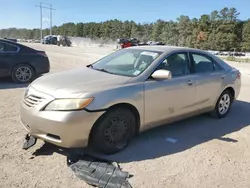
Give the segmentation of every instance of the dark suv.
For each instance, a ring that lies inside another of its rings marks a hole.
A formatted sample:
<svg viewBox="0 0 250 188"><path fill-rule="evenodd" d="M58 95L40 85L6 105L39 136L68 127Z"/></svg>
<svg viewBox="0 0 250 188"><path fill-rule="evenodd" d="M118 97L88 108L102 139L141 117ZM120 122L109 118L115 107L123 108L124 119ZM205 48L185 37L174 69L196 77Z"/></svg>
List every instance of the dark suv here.
<svg viewBox="0 0 250 188"><path fill-rule="evenodd" d="M51 44L56 45L57 43L57 37L55 36L46 36L48 37L44 37L44 39L42 41L43 44Z"/></svg>

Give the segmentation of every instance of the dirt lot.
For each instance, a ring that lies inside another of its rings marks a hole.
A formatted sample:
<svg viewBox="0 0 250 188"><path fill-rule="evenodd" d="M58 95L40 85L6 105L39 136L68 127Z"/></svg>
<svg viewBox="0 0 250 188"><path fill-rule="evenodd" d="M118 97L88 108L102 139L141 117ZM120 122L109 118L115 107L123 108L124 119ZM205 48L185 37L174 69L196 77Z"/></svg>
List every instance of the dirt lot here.
<svg viewBox="0 0 250 188"><path fill-rule="evenodd" d="M166 188L195 188L199 187L206 188L216 187L225 188L250 188L250 149L250 129L248 126L250 123L250 64L230 63L240 69L243 75L243 82L241 93L238 99L233 105L232 111L227 118L220 120L213 119L205 115L194 118L167 126L158 128L142 134L128 149L121 153L110 157L110 158L120 162L123 169L135 176L129 180L133 187L148 188L157 188L161 187ZM82 181L74 177L70 170L66 164L66 156L68 151L59 150L55 147L43 145L43 142L39 141L36 146L26 151L21 149L23 137L25 133L19 119L19 105L24 86L13 84L7 81L0 82L0 153L0 187L68 187L90 187ZM45 49L50 59L53 72L69 69L73 67L78 67L91 62L106 54L110 53L113 49L96 48L90 47L82 48L76 47L68 48L53 46L48 46L37 44L29 44L33 47L40 49ZM176 143L165 141L168 137L176 139Z"/></svg>

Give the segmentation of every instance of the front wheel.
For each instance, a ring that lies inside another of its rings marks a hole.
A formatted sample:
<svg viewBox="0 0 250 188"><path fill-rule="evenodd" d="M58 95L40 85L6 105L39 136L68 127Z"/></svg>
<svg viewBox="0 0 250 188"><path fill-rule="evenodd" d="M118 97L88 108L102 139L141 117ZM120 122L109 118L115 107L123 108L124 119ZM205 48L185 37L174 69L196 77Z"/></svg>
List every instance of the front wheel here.
<svg viewBox="0 0 250 188"><path fill-rule="evenodd" d="M128 109L124 108L116 108L109 111L104 114L104 116L100 118L95 126L94 126L91 137L90 144L93 148L94 149L100 152L110 155L118 152L125 149L128 145L132 138L134 137L136 129L136 121L135 117L132 112Z"/></svg>
<svg viewBox="0 0 250 188"><path fill-rule="evenodd" d="M211 114L214 117L218 118L222 118L226 117L230 110L232 102L233 102L233 98L231 92L229 90L225 90L220 96L216 104L215 108Z"/></svg>

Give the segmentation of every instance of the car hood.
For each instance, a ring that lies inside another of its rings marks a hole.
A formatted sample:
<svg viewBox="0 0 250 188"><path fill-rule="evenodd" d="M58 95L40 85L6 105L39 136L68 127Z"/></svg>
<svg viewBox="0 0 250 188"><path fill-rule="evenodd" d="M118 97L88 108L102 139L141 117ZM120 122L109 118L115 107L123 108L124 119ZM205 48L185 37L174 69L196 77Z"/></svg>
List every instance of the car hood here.
<svg viewBox="0 0 250 188"><path fill-rule="evenodd" d="M39 78L34 81L30 86L36 90L50 95L56 98L77 97L83 94L110 88L113 87L123 85L128 82L131 78L129 77L121 76L107 73L95 70L87 67L82 67L84 68L73 69L61 72L46 75Z"/></svg>

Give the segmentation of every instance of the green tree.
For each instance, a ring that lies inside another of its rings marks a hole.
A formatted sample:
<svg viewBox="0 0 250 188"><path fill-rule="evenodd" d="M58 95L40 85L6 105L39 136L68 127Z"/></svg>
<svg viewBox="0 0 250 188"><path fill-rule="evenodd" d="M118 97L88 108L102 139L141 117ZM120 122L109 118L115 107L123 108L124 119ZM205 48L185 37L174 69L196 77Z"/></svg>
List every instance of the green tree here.
<svg viewBox="0 0 250 188"><path fill-rule="evenodd" d="M76 36L81 37L83 37L83 23L77 23L76 26Z"/></svg>
<svg viewBox="0 0 250 188"><path fill-rule="evenodd" d="M242 50L245 51L250 51L250 20L244 24L242 34L242 41L243 39L242 44Z"/></svg>
<svg viewBox="0 0 250 188"><path fill-rule="evenodd" d="M160 41L161 39L160 35L162 34L165 23L164 21L159 19L159 20L156 21L156 23L154 23L153 28L152 35L152 39L156 41Z"/></svg>
<svg viewBox="0 0 250 188"><path fill-rule="evenodd" d="M177 17L178 25L177 25L179 36L179 40L178 45L181 46L188 46L188 40L187 42L188 36L192 35L192 28L193 30L191 22L188 16L181 15L178 19Z"/></svg>
<svg viewBox="0 0 250 188"><path fill-rule="evenodd" d="M242 21L238 19L240 13L235 7L225 7L220 10L215 10L208 14L201 15L200 18L193 18L192 20L187 16L182 15L175 21L166 21L159 19L152 23L136 23L133 21L122 21L115 19L98 23L94 22L82 23L75 23L71 22L65 23L59 26L53 26L53 34L58 35L65 35L82 37L110 39L115 40L118 38L128 38L135 37L142 41L146 42L150 40L161 41L169 45L175 45L192 47L204 49L219 50L231 50L235 48L238 50L245 50L250 51L250 21ZM19 28L21 29L14 28L0 29L0 37L34 39L40 39L40 32L39 28L31 29ZM49 35L50 31L47 27L43 31L43 36Z"/></svg>

